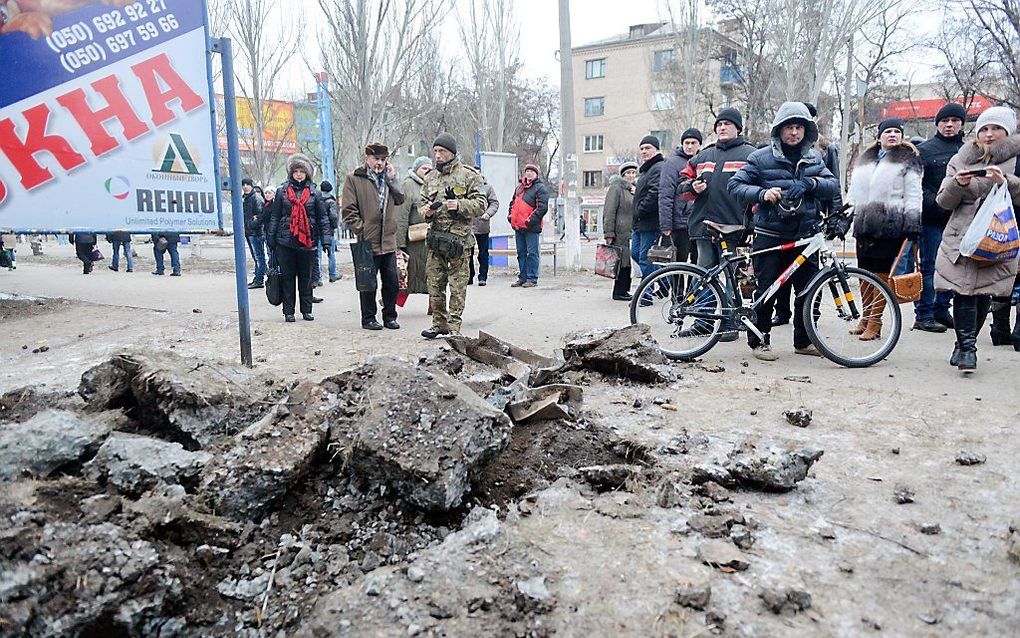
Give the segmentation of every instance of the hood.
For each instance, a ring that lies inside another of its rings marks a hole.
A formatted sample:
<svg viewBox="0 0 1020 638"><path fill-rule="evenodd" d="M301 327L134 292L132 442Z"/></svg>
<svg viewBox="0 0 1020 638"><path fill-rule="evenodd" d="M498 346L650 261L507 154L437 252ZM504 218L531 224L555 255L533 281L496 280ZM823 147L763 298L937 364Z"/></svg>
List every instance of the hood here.
<svg viewBox="0 0 1020 638"><path fill-rule="evenodd" d="M802 120L805 125L805 136L801 144L801 148L803 152L815 145L819 138L819 133L817 125L813 120L806 106L800 102L785 102L780 107L774 119L771 131L773 146L778 148L780 143L779 134L781 128L786 124L794 120Z"/></svg>
<svg viewBox="0 0 1020 638"><path fill-rule="evenodd" d="M608 183L610 187L620 187L629 188L629 185L623 177L617 174L613 174L609 179Z"/></svg>

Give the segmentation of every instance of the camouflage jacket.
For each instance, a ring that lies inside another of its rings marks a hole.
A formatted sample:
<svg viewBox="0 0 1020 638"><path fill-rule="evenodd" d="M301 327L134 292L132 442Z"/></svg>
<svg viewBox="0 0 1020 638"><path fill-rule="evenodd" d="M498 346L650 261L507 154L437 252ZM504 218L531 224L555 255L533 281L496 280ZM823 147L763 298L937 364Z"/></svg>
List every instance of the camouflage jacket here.
<svg viewBox="0 0 1020 638"><path fill-rule="evenodd" d="M432 203L445 201L447 188L451 188L459 203L459 210L449 211L445 207L440 208L430 220L432 228L468 238L469 243L473 243L472 220L485 212L487 205L484 182L480 174L475 169L464 166L458 158L454 158L446 167L429 172L426 176L421 190L419 211L424 215Z"/></svg>

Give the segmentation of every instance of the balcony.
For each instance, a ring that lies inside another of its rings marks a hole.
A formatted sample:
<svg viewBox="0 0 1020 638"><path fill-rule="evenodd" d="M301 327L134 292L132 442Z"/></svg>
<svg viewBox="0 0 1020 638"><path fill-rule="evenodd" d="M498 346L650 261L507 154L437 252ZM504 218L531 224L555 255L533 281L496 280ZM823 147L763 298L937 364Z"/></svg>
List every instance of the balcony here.
<svg viewBox="0 0 1020 638"><path fill-rule="evenodd" d="M743 78L738 65L723 65L720 69L720 83L723 85L731 85L743 82Z"/></svg>

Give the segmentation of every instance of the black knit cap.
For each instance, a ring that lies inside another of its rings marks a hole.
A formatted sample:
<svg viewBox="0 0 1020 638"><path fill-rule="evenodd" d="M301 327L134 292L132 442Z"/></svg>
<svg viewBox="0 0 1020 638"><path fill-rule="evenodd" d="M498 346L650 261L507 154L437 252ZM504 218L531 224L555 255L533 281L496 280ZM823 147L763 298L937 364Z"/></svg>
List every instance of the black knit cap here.
<svg viewBox="0 0 1020 638"><path fill-rule="evenodd" d="M685 130L680 137L681 145L686 139L691 138L696 139L699 143L703 143L703 136L700 130L692 127Z"/></svg>
<svg viewBox="0 0 1020 638"><path fill-rule="evenodd" d="M323 192L331 192L333 189L333 185L328 181L323 181L320 185L320 190Z"/></svg>
<svg viewBox="0 0 1020 638"><path fill-rule="evenodd" d="M433 147L438 146L448 150L455 155L457 154L457 146L454 138L450 133L444 132L438 135L433 144Z"/></svg>
<svg viewBox="0 0 1020 638"><path fill-rule="evenodd" d="M818 118L818 110L815 104L807 102L802 103L807 109L809 113L812 118Z"/></svg>
<svg viewBox="0 0 1020 638"><path fill-rule="evenodd" d="M254 181L250 178L244 178L240 181L242 186L248 185L246 186L254 186Z"/></svg>
<svg viewBox="0 0 1020 638"><path fill-rule="evenodd" d="M714 131L720 121L729 121L736 125L738 132L742 132L743 128L742 116L739 110L734 107L727 107L720 110L716 117L713 129Z"/></svg>
<svg viewBox="0 0 1020 638"><path fill-rule="evenodd" d="M877 135L881 136L885 130L892 128L893 129L898 129L902 134L904 130L903 122L897 118L888 118L883 120L879 123Z"/></svg>
<svg viewBox="0 0 1020 638"><path fill-rule="evenodd" d="M950 118L957 118L964 122L967 120L967 114L966 110L961 104L953 102L949 102L942 107L935 116L935 124L938 125L942 120Z"/></svg>
<svg viewBox="0 0 1020 638"><path fill-rule="evenodd" d="M642 138L638 146L642 146L646 144L649 144L653 146L657 149L661 148L659 139L655 136L649 134Z"/></svg>

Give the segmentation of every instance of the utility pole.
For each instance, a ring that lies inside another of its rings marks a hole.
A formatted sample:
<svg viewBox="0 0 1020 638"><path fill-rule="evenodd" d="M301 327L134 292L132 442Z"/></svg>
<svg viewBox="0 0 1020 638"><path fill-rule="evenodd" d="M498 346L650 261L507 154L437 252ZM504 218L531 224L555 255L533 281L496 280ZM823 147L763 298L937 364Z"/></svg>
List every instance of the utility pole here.
<svg viewBox="0 0 1020 638"><path fill-rule="evenodd" d="M561 194L565 197L564 213L565 249L567 267L574 270L580 270L581 265L580 252L581 248L579 223L580 215L577 181L577 149L574 113L573 78L569 5L569 0L559 0L560 63L561 83L561 124L562 130L561 179L563 187Z"/></svg>

